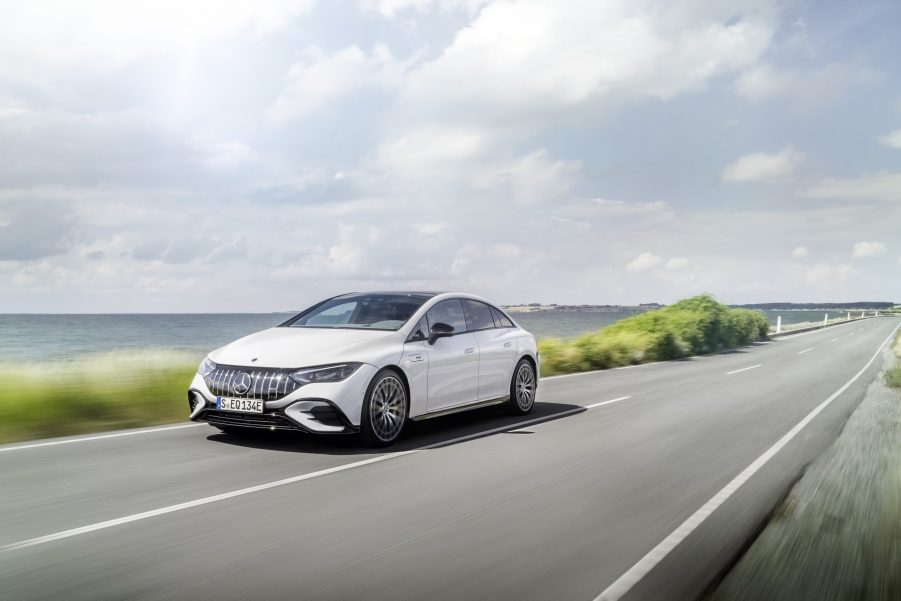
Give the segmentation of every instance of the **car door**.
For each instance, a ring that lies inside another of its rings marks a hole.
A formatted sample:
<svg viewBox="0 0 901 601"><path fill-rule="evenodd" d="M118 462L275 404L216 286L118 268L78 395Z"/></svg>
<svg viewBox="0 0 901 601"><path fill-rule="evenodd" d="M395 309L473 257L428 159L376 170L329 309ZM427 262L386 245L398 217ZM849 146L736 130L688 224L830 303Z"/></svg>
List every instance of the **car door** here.
<svg viewBox="0 0 901 601"><path fill-rule="evenodd" d="M508 395L517 349L515 330L511 327L502 327L499 321L495 319L491 307L479 301L466 299L462 301L465 316L470 330L472 330L479 348L479 373L478 400L496 399Z"/></svg>
<svg viewBox="0 0 901 601"><path fill-rule="evenodd" d="M478 396L478 375L479 349L474 335L468 332L461 302L457 299L448 299L438 303L428 311L426 316L430 328L436 323L444 323L454 328L454 335L438 338L432 345L427 345L428 359L428 412L435 412L476 401Z"/></svg>
<svg viewBox="0 0 901 601"><path fill-rule="evenodd" d="M429 363L428 326L424 315L414 327L404 344L404 352L401 362L401 366L406 374L410 391L410 417L417 417L428 412L428 367Z"/></svg>

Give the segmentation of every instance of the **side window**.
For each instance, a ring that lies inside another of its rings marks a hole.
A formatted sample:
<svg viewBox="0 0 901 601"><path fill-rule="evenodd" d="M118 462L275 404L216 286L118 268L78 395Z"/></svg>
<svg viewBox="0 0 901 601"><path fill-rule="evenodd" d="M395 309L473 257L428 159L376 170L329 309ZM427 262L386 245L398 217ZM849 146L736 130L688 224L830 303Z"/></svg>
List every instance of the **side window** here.
<svg viewBox="0 0 901 601"><path fill-rule="evenodd" d="M449 299L440 302L427 312L427 316L428 322L430 327L439 322L447 324L453 327L455 333L465 332L467 328L462 306L460 301L456 299Z"/></svg>
<svg viewBox="0 0 901 601"><path fill-rule="evenodd" d="M414 342L426 340L428 337L428 329L426 323L426 318L422 317L411 332L407 339L407 342Z"/></svg>
<svg viewBox="0 0 901 601"><path fill-rule="evenodd" d="M495 322L490 307L483 303L472 300L465 299L461 301L469 330L473 331L480 330L491 329L495 327Z"/></svg>
<svg viewBox="0 0 901 601"><path fill-rule="evenodd" d="M499 310L493 307L491 307L492 312L494 316L494 320L498 323L499 327L514 327L514 325L510 319Z"/></svg>

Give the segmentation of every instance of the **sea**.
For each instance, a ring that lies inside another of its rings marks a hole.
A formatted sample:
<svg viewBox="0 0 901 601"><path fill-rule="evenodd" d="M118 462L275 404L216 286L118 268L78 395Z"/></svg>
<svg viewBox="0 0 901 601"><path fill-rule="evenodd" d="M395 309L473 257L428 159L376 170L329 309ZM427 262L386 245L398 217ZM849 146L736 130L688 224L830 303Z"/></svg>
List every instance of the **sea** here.
<svg viewBox="0 0 901 601"><path fill-rule="evenodd" d="M151 349L185 351L200 355L240 337L281 323L291 317L292 313L242 313L233 314L0 314L0 362L12 362L74 359L89 354L132 349ZM596 330L638 312L633 310L593 311L536 311L510 314L520 325L539 337L572 338L584 333ZM766 311L771 323L775 324L777 315L781 315L783 324L823 321L824 311ZM835 311L829 319L844 315Z"/></svg>

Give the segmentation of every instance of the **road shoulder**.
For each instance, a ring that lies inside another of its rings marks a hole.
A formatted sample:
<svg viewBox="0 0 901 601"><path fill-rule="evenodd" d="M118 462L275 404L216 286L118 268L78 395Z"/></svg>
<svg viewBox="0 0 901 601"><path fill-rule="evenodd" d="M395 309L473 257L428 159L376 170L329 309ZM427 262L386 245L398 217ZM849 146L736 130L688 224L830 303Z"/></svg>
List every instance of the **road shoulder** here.
<svg viewBox="0 0 901 601"><path fill-rule="evenodd" d="M709 598L713 601L770 599L799 601L812 600L822 601L851 599L884 600L901 598L901 573L897 568L901 553L901 439L901 391L887 387L883 381L883 371L869 386L865 397L848 421L834 444L813 463L773 515L766 527ZM885 371L899 361L887 346L883 355Z"/></svg>

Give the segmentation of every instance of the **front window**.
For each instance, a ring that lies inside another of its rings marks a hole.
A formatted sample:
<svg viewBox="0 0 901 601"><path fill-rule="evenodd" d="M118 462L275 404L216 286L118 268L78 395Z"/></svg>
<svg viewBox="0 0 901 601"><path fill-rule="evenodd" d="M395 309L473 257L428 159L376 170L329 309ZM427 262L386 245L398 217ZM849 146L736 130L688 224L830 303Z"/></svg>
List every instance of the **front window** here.
<svg viewBox="0 0 901 601"><path fill-rule="evenodd" d="M428 295L420 294L358 294L346 295L325 301L306 310L281 325L287 327L332 328L349 329L398 330L421 306L428 299Z"/></svg>

